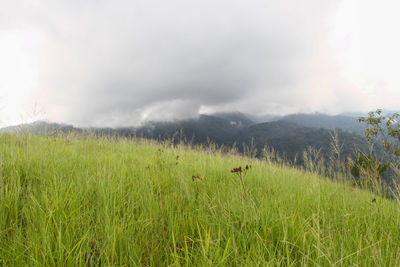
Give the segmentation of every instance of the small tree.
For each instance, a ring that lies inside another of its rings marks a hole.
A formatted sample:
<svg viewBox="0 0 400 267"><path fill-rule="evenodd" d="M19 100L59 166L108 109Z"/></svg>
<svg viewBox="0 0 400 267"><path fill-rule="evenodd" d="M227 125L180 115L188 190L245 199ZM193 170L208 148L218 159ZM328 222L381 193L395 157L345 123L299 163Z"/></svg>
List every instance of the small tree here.
<svg viewBox="0 0 400 267"><path fill-rule="evenodd" d="M400 125L398 121L400 115L399 113L395 113L388 117L382 116L382 111L383 110L379 109L374 112L369 112L369 117L361 117L357 120L360 122L365 122L369 126L365 130L365 135L368 142L372 142L375 138L376 139L380 140L383 147L397 157L400 157Z"/></svg>
<svg viewBox="0 0 400 267"><path fill-rule="evenodd" d="M388 159L385 163L373 158L372 153L362 155L358 153L355 156L356 160L348 165L352 175L359 178L365 175L371 179L380 180L385 170L392 168L398 177L400 177L400 173L399 168L400 164L400 125L398 121L400 114L396 113L386 117L382 113L382 109L378 109L375 111L368 113L368 117L361 117L357 119L360 122L366 123L365 136L368 143L372 144L376 142L380 143L388 154Z"/></svg>
<svg viewBox="0 0 400 267"><path fill-rule="evenodd" d="M390 167L389 163L382 163L378 160L373 158L371 154L367 154L355 153L355 161L349 164L349 171L354 177L358 178L357 183L359 186L371 189L379 188L383 174Z"/></svg>

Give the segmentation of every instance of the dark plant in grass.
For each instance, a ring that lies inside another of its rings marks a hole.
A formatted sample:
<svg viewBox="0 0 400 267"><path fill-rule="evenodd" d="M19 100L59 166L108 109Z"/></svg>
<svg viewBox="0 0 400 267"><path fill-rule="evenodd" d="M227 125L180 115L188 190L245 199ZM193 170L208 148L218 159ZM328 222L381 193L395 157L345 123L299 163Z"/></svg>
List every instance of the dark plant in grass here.
<svg viewBox="0 0 400 267"><path fill-rule="evenodd" d="M232 173L239 177L240 182L243 190L244 195L246 199L248 198L247 191L247 190L244 184L244 178L247 174L247 173L251 167L251 165L247 165L243 168L240 166L232 169L231 172Z"/></svg>

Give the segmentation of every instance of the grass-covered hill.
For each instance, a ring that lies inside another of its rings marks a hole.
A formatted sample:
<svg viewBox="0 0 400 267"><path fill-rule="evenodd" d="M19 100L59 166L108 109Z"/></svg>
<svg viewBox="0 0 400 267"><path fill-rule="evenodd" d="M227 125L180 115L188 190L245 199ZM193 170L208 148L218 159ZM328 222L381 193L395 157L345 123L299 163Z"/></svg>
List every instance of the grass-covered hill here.
<svg viewBox="0 0 400 267"><path fill-rule="evenodd" d="M400 220L398 203L343 184L335 183L314 174L232 154L224 155L210 148L206 150L152 143L148 141L71 136L61 137L35 137L3 134L0 138L0 266L297 266L400 266ZM243 172L230 172L241 165ZM246 172L245 165L252 165Z"/></svg>
<svg viewBox="0 0 400 267"><path fill-rule="evenodd" d="M73 132L87 132L102 135L116 135L130 138L136 136L156 140L173 140L177 143L184 139L187 143L198 144L209 144L210 142L219 146L236 147L239 152L247 153L249 148L257 150L256 156L262 157L263 150L267 147L274 150L278 156L292 162L296 161L300 166L302 163L301 154L310 147L320 150L321 154L325 159L331 157L332 145L332 129L338 127L338 141L343 147L342 158L352 157L356 151L368 152L368 146L363 135L363 128L356 118L347 116L332 116L320 114L296 114L285 116L279 120L260 123L255 123L244 114L237 112L235 113L218 113L210 115L201 115L197 118L165 122L150 122L140 127L112 128L77 128L70 125L51 123L39 122L0 129L0 132L29 133L43 135L58 132L68 133ZM379 145L376 145L377 157L382 158L383 154Z"/></svg>

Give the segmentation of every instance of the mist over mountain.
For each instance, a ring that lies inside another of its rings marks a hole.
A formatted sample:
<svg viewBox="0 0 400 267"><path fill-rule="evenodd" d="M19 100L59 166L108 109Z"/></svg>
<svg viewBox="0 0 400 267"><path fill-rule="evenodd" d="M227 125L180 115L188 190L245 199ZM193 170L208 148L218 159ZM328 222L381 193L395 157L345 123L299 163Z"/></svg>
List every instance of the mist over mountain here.
<svg viewBox="0 0 400 267"><path fill-rule="evenodd" d="M319 128L332 129L339 128L346 131L353 132L357 133L362 135L364 133L365 125L358 123L358 116L356 117L341 115L332 116L320 113L308 114L304 114L298 113L300 114L294 114L285 116L280 119L284 121L294 122L301 125L306 127Z"/></svg>

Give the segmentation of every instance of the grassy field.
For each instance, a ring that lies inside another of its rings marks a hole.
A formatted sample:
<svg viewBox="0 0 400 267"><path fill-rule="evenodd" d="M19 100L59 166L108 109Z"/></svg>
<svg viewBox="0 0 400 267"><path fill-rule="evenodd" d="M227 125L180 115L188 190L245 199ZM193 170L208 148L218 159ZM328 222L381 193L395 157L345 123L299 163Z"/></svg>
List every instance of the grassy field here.
<svg viewBox="0 0 400 267"><path fill-rule="evenodd" d="M0 266L237 266L400 266L400 229L399 204L358 189L329 181L314 174L235 155L223 155L210 149L206 150L179 148L142 141L112 140L101 138L66 137L60 138L0 135ZM240 176L231 169L251 165L250 169Z"/></svg>

